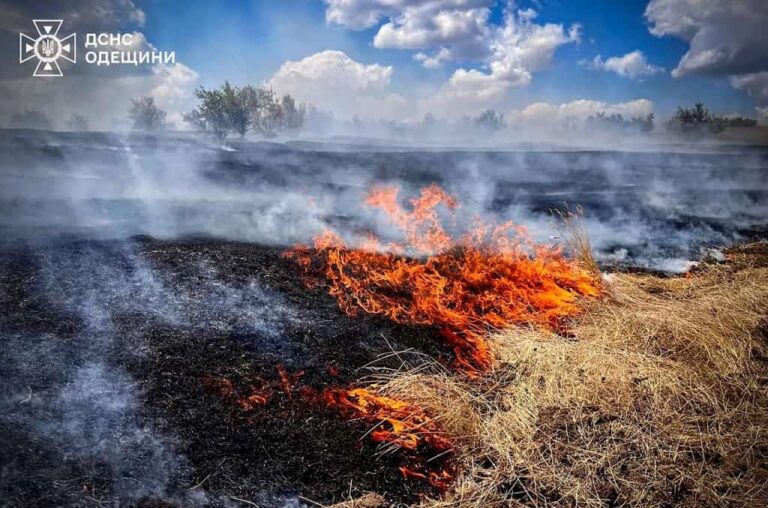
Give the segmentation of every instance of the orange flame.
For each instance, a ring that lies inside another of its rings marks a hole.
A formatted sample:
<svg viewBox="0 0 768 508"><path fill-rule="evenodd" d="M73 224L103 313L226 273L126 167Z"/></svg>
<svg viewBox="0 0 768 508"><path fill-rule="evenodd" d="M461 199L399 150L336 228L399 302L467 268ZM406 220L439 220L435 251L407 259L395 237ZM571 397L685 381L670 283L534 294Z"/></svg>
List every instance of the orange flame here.
<svg viewBox="0 0 768 508"><path fill-rule="evenodd" d="M328 389L324 393L325 404L329 407L338 409L364 421L376 425L369 434L373 442L391 444L406 451L428 453L434 456L449 456L452 449L452 444L433 419L417 406L400 400L378 395L365 388L347 389ZM416 478L424 480L439 490L446 490L453 477L452 467L444 462L436 462L430 465L427 461L412 457L413 464L399 467L405 478Z"/></svg>
<svg viewBox="0 0 768 508"><path fill-rule="evenodd" d="M368 237L359 249L350 248L336 233L328 231L315 238L314 250L300 245L285 253L309 275L323 274L330 284L329 293L337 298L341 308L351 316L362 312L384 316L398 323L437 326L454 351L457 365L470 375L489 369L492 363L492 356L486 338L488 331L518 324L528 324L547 329L561 329L565 319L580 312L578 298L599 296L601 289L597 278L564 256L559 247L533 244L523 228L510 223L490 226L478 220L470 233L458 238L451 237L443 226L437 209L441 204L450 212L456 211L460 203L435 184L422 189L420 197L410 201L410 210L405 209L398 203L398 189L394 187L374 188L365 200L368 205L382 209L404 233L406 245L387 244L383 253L376 237ZM417 256L406 257L406 252Z"/></svg>
<svg viewBox="0 0 768 508"><path fill-rule="evenodd" d="M401 448L416 450L419 446L424 445L439 452L450 450L451 444L444 435L437 428L433 420L429 417L417 406L398 400L382 396L378 396L363 387L354 389L328 389L324 395L325 401L328 406L337 408L351 412L358 417L377 425L370 435L375 442L384 443L391 443Z"/></svg>

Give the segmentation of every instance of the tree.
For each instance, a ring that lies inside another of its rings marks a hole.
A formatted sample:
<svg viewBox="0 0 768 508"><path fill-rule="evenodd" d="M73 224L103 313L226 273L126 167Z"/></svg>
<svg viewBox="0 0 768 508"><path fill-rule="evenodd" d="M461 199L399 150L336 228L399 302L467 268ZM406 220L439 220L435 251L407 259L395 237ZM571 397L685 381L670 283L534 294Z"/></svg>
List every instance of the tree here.
<svg viewBox="0 0 768 508"><path fill-rule="evenodd" d="M491 109L487 109L478 117L474 120L474 124L480 128L492 131L496 131L502 129L504 126L504 115Z"/></svg>
<svg viewBox="0 0 768 508"><path fill-rule="evenodd" d="M707 133L716 134L725 130L727 124L725 120L712 114L701 102L695 104L692 108L686 108L678 106L677 110L669 124L673 128L681 131L685 133L699 134L703 134Z"/></svg>
<svg viewBox="0 0 768 508"><path fill-rule="evenodd" d="M154 98L150 97L144 97L137 99L131 99L132 105L129 111L129 117L133 123L133 129L137 130L152 131L162 130L166 128L166 112L161 110L155 105Z"/></svg>
<svg viewBox="0 0 768 508"><path fill-rule="evenodd" d="M251 121L253 130L259 133L266 138L274 138L279 129L281 122L282 111L280 102L278 102L277 97L273 90L268 88L255 88L255 100L251 105Z"/></svg>
<svg viewBox="0 0 768 508"><path fill-rule="evenodd" d="M89 123L88 118L80 114L74 113L67 122L67 126L68 130L73 131L78 131L83 132L89 130Z"/></svg>
<svg viewBox="0 0 768 508"><path fill-rule="evenodd" d="M232 131L232 123L227 113L226 104L223 93L219 90L208 90L201 86L194 93L195 97L200 101L198 107L191 112L184 115L184 119L202 131L211 133L219 142L223 142Z"/></svg>
<svg viewBox="0 0 768 508"><path fill-rule="evenodd" d="M304 105L297 106L295 100L288 94L279 99L272 89L254 87L249 85L241 88L232 86L229 82L225 82L219 89L208 90L200 86L194 93L199 102L198 107L190 113L184 115L185 120L204 132L212 133L221 143L232 133L238 133L242 139L250 129L267 138L275 137L278 132L299 129L305 124L307 110Z"/></svg>
<svg viewBox="0 0 768 508"><path fill-rule="evenodd" d="M588 129L601 130L607 130L617 132L636 132L647 133L653 131L655 115L652 113L645 116L638 116L630 118L625 118L620 114L614 114L608 115L604 112L601 112L587 118L585 125Z"/></svg>
<svg viewBox="0 0 768 508"><path fill-rule="evenodd" d="M52 127L49 119L42 111L35 109L27 109L29 110L14 114L11 118L11 125L17 128L43 130L51 130Z"/></svg>
<svg viewBox="0 0 768 508"><path fill-rule="evenodd" d="M281 102L280 129L284 131L292 131L300 129L304 125L306 118L306 107L304 104L297 106L295 100L290 95L286 94L282 98Z"/></svg>
<svg viewBox="0 0 768 508"><path fill-rule="evenodd" d="M758 123L757 119L738 116L731 116L731 117L722 118L728 127L756 127Z"/></svg>
<svg viewBox="0 0 768 508"><path fill-rule="evenodd" d="M221 104L226 118L232 131L239 134L242 139L249 129L251 123L249 113L250 103L253 99L252 91L250 87L246 87L242 89L231 86L229 82L225 81L219 91L221 98Z"/></svg>

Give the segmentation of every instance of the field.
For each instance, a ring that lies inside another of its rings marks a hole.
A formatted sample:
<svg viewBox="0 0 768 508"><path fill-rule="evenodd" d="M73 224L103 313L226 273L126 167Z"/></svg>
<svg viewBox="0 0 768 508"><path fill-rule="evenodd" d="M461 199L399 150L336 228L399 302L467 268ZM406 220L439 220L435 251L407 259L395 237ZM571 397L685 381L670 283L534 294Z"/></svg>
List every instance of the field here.
<svg viewBox="0 0 768 508"><path fill-rule="evenodd" d="M602 152L527 148L513 151L420 151L346 145L238 143L226 150L179 135L165 138L2 131L0 171L0 431L5 437L0 466L0 496L8 506L316 506L366 499L367 506L649 505L760 506L768 502L768 410L766 342L768 338L768 151L760 147L676 146L659 150ZM453 314L415 305L416 284L426 263L456 287L454 268L477 258L480 269L463 275L475 297L505 291L493 305L506 316L505 327L487 319L491 312L477 312L466 329ZM562 245L565 253L537 250L536 264L503 243L445 243L476 226L478 218L489 224L513 223L527 227L525 246ZM498 279L527 280L526 310L506 307L510 287L491 284ZM445 189L423 216L412 203L426 189ZM476 361L477 348L465 346L468 336L489 347L488 362ZM333 231L346 243L311 243L323 231ZM542 293L539 278L566 287L566 293ZM372 190L397 187L401 193L390 203ZM406 241L402 251L390 256L388 248ZM572 276L590 286L562 282ZM392 276L407 267L409 278Z"/></svg>

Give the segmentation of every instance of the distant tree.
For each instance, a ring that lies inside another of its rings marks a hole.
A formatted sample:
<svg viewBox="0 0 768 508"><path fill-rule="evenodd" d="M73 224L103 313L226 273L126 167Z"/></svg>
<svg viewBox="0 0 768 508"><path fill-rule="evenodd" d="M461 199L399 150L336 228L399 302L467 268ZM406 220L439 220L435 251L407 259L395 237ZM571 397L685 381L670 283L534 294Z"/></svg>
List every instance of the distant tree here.
<svg viewBox="0 0 768 508"><path fill-rule="evenodd" d="M615 114L607 115L604 111L587 118L585 125L588 130L606 130L616 132L624 132L647 133L653 131L655 115L652 113L645 116L639 116L627 118L620 114Z"/></svg>
<svg viewBox="0 0 768 508"><path fill-rule="evenodd" d="M89 130L89 123L88 118L80 114L74 113L67 122L67 126L68 130L73 131L78 131L83 132Z"/></svg>
<svg viewBox="0 0 768 508"><path fill-rule="evenodd" d="M484 111L481 115L474 119L474 124L479 127L487 130L496 131L501 129L505 126L503 114L490 109Z"/></svg>
<svg viewBox="0 0 768 508"><path fill-rule="evenodd" d="M336 121L334 116L332 113L318 110L313 105L308 105L306 109L306 114L305 125L307 128L321 131L327 131Z"/></svg>
<svg viewBox="0 0 768 508"><path fill-rule="evenodd" d="M306 114L307 110L304 104L297 106L295 101L292 96L287 94L282 97L280 107L280 130L285 131L292 131L299 130L304 124L306 120Z"/></svg>
<svg viewBox="0 0 768 508"><path fill-rule="evenodd" d="M697 134L701 135L709 133L716 134L723 131L727 127L727 123L723 118L715 116L705 107L703 103L697 103L691 108L685 108L679 105L676 112L668 124L672 129L681 131L688 134Z"/></svg>
<svg viewBox="0 0 768 508"><path fill-rule="evenodd" d="M252 104L251 115L252 126L253 130L266 138L274 138L280 129L282 112L281 105L272 89L266 88L255 88L256 96L256 101Z"/></svg>
<svg viewBox="0 0 768 508"><path fill-rule="evenodd" d="M727 127L756 127L758 123L757 119L749 118L738 116L724 117L723 120L726 124Z"/></svg>
<svg viewBox="0 0 768 508"><path fill-rule="evenodd" d="M51 130L52 126L48 117L42 112L36 109L30 109L14 114L11 118L11 126L18 128L42 130Z"/></svg>
<svg viewBox="0 0 768 508"><path fill-rule="evenodd" d="M155 105L154 98L150 97L144 97L137 99L132 99L132 105L129 111L128 115L133 124L133 129L137 130L152 131L162 130L166 128L166 112L160 109Z"/></svg>
<svg viewBox="0 0 768 508"><path fill-rule="evenodd" d="M265 88L258 88L249 85L241 88L233 86L227 81L218 89L208 90L200 86L194 93L199 102L198 107L184 116L185 120L205 132L212 133L221 143L230 133L238 133L242 139L250 129L267 138L274 137L280 131L296 130L305 124L307 108L303 105L297 106L291 95L285 95L279 101L273 90Z"/></svg>

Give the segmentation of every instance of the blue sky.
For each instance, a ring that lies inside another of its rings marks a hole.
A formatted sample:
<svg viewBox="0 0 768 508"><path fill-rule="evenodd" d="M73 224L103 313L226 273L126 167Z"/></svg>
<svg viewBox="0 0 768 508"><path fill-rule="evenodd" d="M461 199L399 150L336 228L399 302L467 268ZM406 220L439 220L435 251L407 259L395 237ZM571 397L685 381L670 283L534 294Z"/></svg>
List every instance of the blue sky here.
<svg viewBox="0 0 768 508"><path fill-rule="evenodd" d="M361 31L325 22L325 4L319 0L255 0L248 2L229 0L214 2L201 1L157 0L140 4L148 19L143 29L149 41L159 47L174 49L180 60L199 73L202 85L214 85L226 78L238 83L262 81L269 78L285 60L298 60L326 49L341 50L354 60L367 64L375 63L393 67L391 88L405 95L415 89L437 87L448 79L455 69L463 66L463 62L451 62L438 69L426 69L413 59L414 50L375 48L372 41L381 23ZM526 0L517 3L518 9L533 8L538 12L537 23L579 24L583 27L581 43L559 46L549 67L536 73L531 84L508 90L508 105L519 106L538 101L559 103L580 99L620 102L641 98L651 99L661 114L672 112L676 105L703 101L719 112L754 115L755 103L745 92L731 87L725 77L715 76L672 78L669 73L689 48L686 42L673 37L657 37L651 34L644 13L648 2L644 0ZM666 68L664 73L639 79L629 79L612 72L596 71L579 64L580 60L590 60L599 54L605 58L623 55L640 49L650 63ZM502 23L503 2L494 5L491 22Z"/></svg>
<svg viewBox="0 0 768 508"><path fill-rule="evenodd" d="M740 114L768 121L768 0L377 0L51 0L44 2L0 0L0 86L9 91L0 97L0 118L45 101L51 105L51 116L65 119L75 112L89 112L102 129L121 121L132 98L151 95L177 125L184 125L183 114L196 106L193 91L197 86L216 87L226 79L236 84L265 84L345 120L355 116L373 120L419 120L429 113L446 118L475 116L488 107L505 113L510 120L560 123L602 112L636 116L654 112L663 119L678 107L701 101L718 114ZM176 63L106 69L80 62L67 69L62 80L31 79L31 69L18 63L18 35L33 30L32 19L64 19L65 30L78 32L82 57L84 33L135 33L137 45L123 51L146 50L149 46L176 53Z"/></svg>

